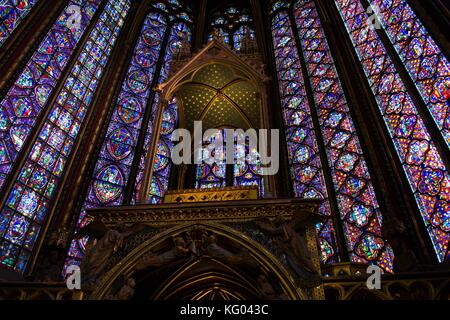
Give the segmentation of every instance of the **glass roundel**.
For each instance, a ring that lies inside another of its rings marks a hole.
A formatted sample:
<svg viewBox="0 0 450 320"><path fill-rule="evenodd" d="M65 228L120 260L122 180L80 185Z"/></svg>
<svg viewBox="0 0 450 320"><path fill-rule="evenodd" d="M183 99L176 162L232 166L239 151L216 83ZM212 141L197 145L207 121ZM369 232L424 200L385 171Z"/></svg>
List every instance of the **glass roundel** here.
<svg viewBox="0 0 450 320"><path fill-rule="evenodd" d="M132 147L134 142L130 132L125 128L121 127L123 128L119 128L112 132L108 138L107 146L108 150L112 157L118 160L124 159L130 155L132 151Z"/></svg>
<svg viewBox="0 0 450 320"><path fill-rule="evenodd" d="M164 112L161 130L161 134L163 135L167 135L173 132L175 128L177 122L177 118L175 114L170 110L169 109Z"/></svg>
<svg viewBox="0 0 450 320"><path fill-rule="evenodd" d="M119 116L124 123L129 124L133 123L139 120L142 114L142 108L140 103L138 99L131 97L127 97L122 99L119 103L118 108L118 112Z"/></svg>
<svg viewBox="0 0 450 320"><path fill-rule="evenodd" d="M120 169L116 166L108 166L99 172L97 176L95 181L94 186L95 193L98 199L103 203L108 203L116 199L120 195L121 191L124 181L123 175Z"/></svg>
<svg viewBox="0 0 450 320"><path fill-rule="evenodd" d="M128 84L131 90L135 93L141 93L145 91L149 85L149 79L147 75L144 72L140 71L135 71L129 76L128 80Z"/></svg>
<svg viewBox="0 0 450 320"><path fill-rule="evenodd" d="M154 166L154 170L157 171L161 171L166 168L169 163L170 163L170 159L169 159L171 151L170 150L166 143L162 142L161 141L158 147L157 153L155 157Z"/></svg>
<svg viewBox="0 0 450 320"><path fill-rule="evenodd" d="M153 47L158 46L161 42L162 41L160 32L158 30L151 28L144 30L142 35L143 39L143 40L148 46Z"/></svg>
<svg viewBox="0 0 450 320"><path fill-rule="evenodd" d="M153 51L146 49L148 48L145 48L138 50L135 57L137 63L143 67L148 68L155 64L157 60L156 53Z"/></svg>

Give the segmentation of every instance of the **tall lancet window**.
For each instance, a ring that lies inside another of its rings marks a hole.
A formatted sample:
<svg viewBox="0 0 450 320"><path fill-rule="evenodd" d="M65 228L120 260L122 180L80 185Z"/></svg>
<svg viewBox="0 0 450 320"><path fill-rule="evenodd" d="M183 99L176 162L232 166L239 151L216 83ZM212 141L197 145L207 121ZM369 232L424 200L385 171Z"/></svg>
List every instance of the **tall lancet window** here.
<svg viewBox="0 0 450 320"><path fill-rule="evenodd" d="M168 46L165 54L159 79L159 84L167 80L169 75L171 62L176 54L179 53L182 48L190 43L192 35L190 26L191 24L186 15L176 15L183 20L177 21L171 30L169 37ZM139 169L136 178L133 202L137 201L139 191L141 190L145 169L146 171L146 160L149 155L151 139L153 133L154 123L154 116L160 100L157 94L152 106L153 114L152 112L151 125L148 126L145 137L145 147L139 163ZM165 193L167 191L169 178L171 170L157 170L152 172L156 173L151 177L150 186L150 198L152 203L161 203ZM166 121L171 116L174 123L178 123L178 108L175 101L171 101L169 108L165 110L164 116ZM169 129L164 135L164 127L160 139L159 145L168 140L171 133ZM172 169L172 164L170 163L167 165Z"/></svg>
<svg viewBox="0 0 450 320"><path fill-rule="evenodd" d="M20 169L19 175L7 197L5 206L1 208L1 218L0 263L10 268L24 272L36 241L45 223L54 196L58 189L87 114L92 110L92 103L93 99L118 36L130 7L129 0L109 0L106 5L67 78L63 84L41 127L24 164ZM44 71L51 72L57 65L58 61L67 62L68 56L63 52L55 55L56 59L52 64L48 63L46 71L38 69L41 75ZM60 45L74 45L67 39L59 38L60 33L56 32L51 34L49 41L61 40ZM23 75L22 80L30 80L30 86L33 82L34 73L27 71ZM40 49L56 49L51 42L44 42ZM55 57L37 54L37 60ZM36 117L30 104L29 109L29 116ZM47 73L44 78L51 77L51 73ZM32 68L37 67L33 61Z"/></svg>
<svg viewBox="0 0 450 320"><path fill-rule="evenodd" d="M17 27L26 17L39 0L5 0L0 2L0 46L4 43Z"/></svg>
<svg viewBox="0 0 450 320"><path fill-rule="evenodd" d="M149 199L150 203L155 204L161 203L166 192L169 186L169 180L173 164L171 158L172 151L174 146L172 139L172 135L174 131L178 126L178 108L176 99L174 99L164 111L162 124L160 134L160 139L157 148L156 155L153 162L153 167L152 178L150 182L149 195Z"/></svg>
<svg viewBox="0 0 450 320"><path fill-rule="evenodd" d="M343 229L350 261L358 263L376 263L388 272L393 271L393 252L381 235L382 215L366 160L339 77L314 2L314 1L294 1L290 8L276 3L274 8L273 29L280 93L285 114L285 121L288 128L288 143L292 166L292 174L297 197L322 199L321 213L328 218L326 222L318 226L319 237L324 263L337 259L332 254L338 251L333 230L338 227ZM338 216L339 226L333 226L333 215ZM324 179L323 169L329 172L331 179ZM305 67L307 73L302 72L302 60ZM312 95L308 97L308 85Z"/></svg>
<svg viewBox="0 0 450 320"><path fill-rule="evenodd" d="M246 9L234 6L230 6L225 9L214 14L210 24L210 32L208 40L212 40L215 37L221 40L235 50L240 51L244 41L251 40L255 43L255 33L253 27L253 20L248 9Z"/></svg>
<svg viewBox="0 0 450 320"><path fill-rule="evenodd" d="M53 92L60 78L79 41L85 32L102 0L89 1L85 0L74 0L69 2L36 50L4 97L2 97L0 104L0 190L2 190L5 181L9 174L15 162L39 116L45 107L48 99ZM81 19L75 29L69 22L73 11L69 8L79 6L81 14Z"/></svg>
<svg viewBox="0 0 450 320"><path fill-rule="evenodd" d="M86 209L130 204L135 202L135 198L127 201L124 196L129 188L136 198L143 174L147 152L139 149L139 141L145 138L145 150L149 147L153 129L155 125L154 119L159 100L153 89L157 84L165 81L170 70L170 63L174 54L179 51L182 42L185 38L190 39L190 31L188 25L191 21L188 15L176 1L154 3L142 26L119 94L113 107L114 109L107 130L84 201L78 221L77 230L86 226L91 220L86 214ZM168 186L169 175L171 170L170 156L172 147L170 136L177 124L178 115L175 102L165 110L161 133L161 138L154 166L154 180L152 184L152 192L156 193L152 202L159 202ZM88 238L72 240L66 266L79 264L84 254ZM132 174L134 167L138 167L137 173ZM150 118L147 124L143 121Z"/></svg>
<svg viewBox="0 0 450 320"><path fill-rule="evenodd" d="M338 251L336 236L332 219L328 193L325 183L324 173L317 140L307 96L298 52L295 45L295 41L290 20L286 12L280 12L274 16L272 23L275 54L284 118L287 130L286 135L293 183L296 196L302 198L316 198L321 199L320 213L328 218L318 229L320 243L322 250L322 261L326 263L338 262L337 249Z"/></svg>
<svg viewBox="0 0 450 320"><path fill-rule="evenodd" d="M435 249L439 262L449 258L450 227L450 176L442 157L435 146L437 142L431 140L430 132L421 116L418 105L414 102L388 52L378 33L384 31L375 29L367 13L368 11L359 0L335 0L335 4L341 15L379 107L381 113L407 177L422 217ZM448 143L448 62L408 5L403 1L389 1L390 5L389 10L386 6L387 1L373 1L380 6L382 24L420 92L428 108Z"/></svg>
<svg viewBox="0 0 450 320"><path fill-rule="evenodd" d="M414 82L436 123L447 143L450 147L450 105L448 102L450 98L450 64L448 58L442 53L440 49L406 1L402 0L375 0L371 2L373 11L377 13L383 26L396 50Z"/></svg>

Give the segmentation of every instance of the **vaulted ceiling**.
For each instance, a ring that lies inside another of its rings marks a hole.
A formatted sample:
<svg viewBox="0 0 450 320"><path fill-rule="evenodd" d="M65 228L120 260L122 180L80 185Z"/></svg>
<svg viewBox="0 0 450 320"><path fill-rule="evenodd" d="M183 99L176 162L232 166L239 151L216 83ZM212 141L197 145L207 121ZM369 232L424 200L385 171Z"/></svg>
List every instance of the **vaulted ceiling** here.
<svg viewBox="0 0 450 320"><path fill-rule="evenodd" d="M213 63L205 66L192 74L189 79L177 92L176 96L181 106L181 125L189 130L193 130L194 121L203 121L203 129L228 127L245 129L254 128L260 128L260 104L255 87L238 71L224 64Z"/></svg>

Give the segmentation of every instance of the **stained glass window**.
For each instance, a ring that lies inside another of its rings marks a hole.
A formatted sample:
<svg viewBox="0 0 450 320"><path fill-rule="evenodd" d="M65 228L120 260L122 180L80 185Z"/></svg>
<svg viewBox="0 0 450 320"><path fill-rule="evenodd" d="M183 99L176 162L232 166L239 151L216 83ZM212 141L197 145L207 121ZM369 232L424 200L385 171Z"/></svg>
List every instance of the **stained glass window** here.
<svg viewBox="0 0 450 320"><path fill-rule="evenodd" d="M160 13L152 12L147 17L144 23L119 95L115 107L113 115L108 127L106 138L103 144L81 213L78 220L77 230L87 225L92 220L86 214L86 209L108 206L124 205L124 193L129 181L139 136L144 129L143 122L145 113L150 112L151 116L145 139L146 151L150 143L154 119L160 96L156 95L154 101L150 101L151 93L156 81L163 82L167 77L170 70L170 62L173 56L181 46L182 41L187 35L190 39L190 32L185 22L178 22L169 26L167 18ZM173 144L170 138L173 131L178 126L178 112L175 100L165 111L163 119L160 139L154 164L154 169L150 191L152 203L159 203L168 187L170 173L172 166L170 156ZM85 246L88 238L72 241L66 266L79 264L85 252ZM132 204L136 201L145 168L147 151L141 157ZM164 58L160 75L156 75L158 63L162 54ZM161 47L167 34L168 42L167 48Z"/></svg>
<svg viewBox="0 0 450 320"><path fill-rule="evenodd" d="M206 189L219 188L226 187L226 164L221 164L214 163L213 165L209 165L205 163L201 163L203 164L197 166L197 170L196 181L197 179L196 188L199 189Z"/></svg>
<svg viewBox="0 0 450 320"><path fill-rule="evenodd" d="M251 40L255 40L255 33L253 29L253 20L247 9L239 8L231 6L222 12L218 12L213 15L211 19L210 34L207 40L211 41L215 36L227 44L233 49L240 51L243 40L245 36L250 36Z"/></svg>
<svg viewBox="0 0 450 320"><path fill-rule="evenodd" d="M28 14L35 5L39 0L4 0L0 2L0 47Z"/></svg>
<svg viewBox="0 0 450 320"><path fill-rule="evenodd" d="M38 117L45 106L68 62L98 7L102 0L72 0L61 14L41 43L16 80L0 103L0 191L5 180L10 172L14 163ZM81 19L78 28L69 28L68 22L72 14L71 7L80 6Z"/></svg>
<svg viewBox="0 0 450 320"><path fill-rule="evenodd" d="M220 40L224 43L229 45L230 43L230 38L229 33L223 30L223 28L219 27L215 27L213 32L209 37L209 41L213 40L214 37L218 38L218 40Z"/></svg>
<svg viewBox="0 0 450 320"><path fill-rule="evenodd" d="M109 57L116 41L130 6L129 1L123 0L110 0L98 20L67 79L61 89L53 106L40 131L32 149L25 162L1 212L2 222L5 226L2 230L0 246L0 263L8 267L23 272L26 266L37 237L46 219L50 203L57 189L87 113L91 111L93 97L99 84ZM103 172L106 177L114 172Z"/></svg>
<svg viewBox="0 0 450 320"><path fill-rule="evenodd" d="M130 63L127 74L123 82L107 132L93 175L78 223L78 227L84 227L89 221L84 209L106 206L122 205L124 196L124 190L129 179L143 118L149 103L149 99L152 88L152 84L167 26L165 18L157 13L150 13L145 20ZM81 258L85 238L73 242L69 255L73 258Z"/></svg>
<svg viewBox="0 0 450 320"><path fill-rule="evenodd" d="M381 233L382 218L372 181L347 103L321 23L314 2L310 0L294 2L294 13L303 52L306 61L321 129L324 143L326 147L328 161L335 188L337 201L346 238L348 250L352 261L366 263L375 261L387 271L392 271L392 250L386 246Z"/></svg>
<svg viewBox="0 0 450 320"><path fill-rule="evenodd" d="M248 139L244 139L244 137L238 137L237 132L234 138L234 145L232 150L234 150L234 165L229 167L226 163L227 157L227 132L223 130L215 132L217 133L206 140L200 154L197 156L198 161L202 163L197 165L196 180L196 189L202 189L221 188L229 186L247 186L245 187L253 186L258 187L261 197L264 193L264 181L262 173L262 168L258 154L258 150L251 150ZM233 185L227 185L227 170L232 170ZM213 158L215 163L210 163Z"/></svg>
<svg viewBox="0 0 450 320"><path fill-rule="evenodd" d="M253 186L258 187L259 193L261 196L264 195L264 181L262 171L262 167L258 152L258 150L251 148L247 140L245 144L240 144L245 141L240 141L242 142L235 145L235 154L234 177L234 186L246 186L248 187Z"/></svg>
<svg viewBox="0 0 450 320"><path fill-rule="evenodd" d="M291 172L295 193L298 198L313 198L322 200L319 211L326 219L324 223L318 226L319 243L322 249L322 262L327 263L338 262L338 249L331 211L316 135L311 116L311 111L306 93L300 61L290 21L287 12L282 12L275 15L272 21L273 38L280 93L284 120L286 127L286 133Z"/></svg>
<svg viewBox="0 0 450 320"><path fill-rule="evenodd" d="M159 14L151 13L145 22L139 39L126 77L119 95L114 114L109 126L108 133L97 163L96 173L100 174L105 165L120 166L120 173L122 182L120 186L116 184L114 188L115 192L108 197L98 196L103 194L102 190L107 191L112 189L107 181L102 181L94 174L95 178L91 186L87 201L94 206L105 205L117 205L123 202L123 189L128 180L138 137L142 124L143 117L149 103L148 99L152 89L151 85L154 80L154 74L161 50L161 46L163 41L167 26L164 18Z"/></svg>
<svg viewBox="0 0 450 320"><path fill-rule="evenodd" d="M284 9L289 8L289 1L291 0L281 0L279 1L274 1L271 7L271 9L270 13L272 14L279 10L279 9L286 10Z"/></svg>
<svg viewBox="0 0 450 320"><path fill-rule="evenodd" d="M414 103L375 29L365 9L358 0L334 0L340 13L378 104L379 110L384 120L415 197L422 216L436 251L438 259L442 261L449 257L448 245L450 240L449 216L450 196L450 176ZM423 93L435 84L444 64L430 39L414 17L406 18L412 13L404 5L400 6L398 1L390 2L394 4L388 21L383 18L386 24L393 30L397 27L398 33L395 44L414 79L416 73L410 68L415 62L417 70L417 85L423 88ZM402 37L409 37L411 50L405 47ZM425 99L432 111L431 101L440 104L437 99L433 100L428 91L429 101ZM422 45L414 41L416 35L427 43ZM400 11L406 20L398 25ZM428 64L431 58L433 67ZM415 55L424 58L418 60ZM383 5L383 13L387 8ZM444 93L441 87L438 91ZM430 78L434 81L423 80ZM435 64L440 61L439 65Z"/></svg>
<svg viewBox="0 0 450 320"><path fill-rule="evenodd" d="M164 111L159 143L157 148L156 155L153 162L153 173L150 184L149 195L150 203L155 203L153 204L161 203L165 193L168 190L170 174L173 166L171 159L171 155L174 144L172 141L172 134L178 126L178 112L176 99L174 99Z"/></svg>
<svg viewBox="0 0 450 320"><path fill-rule="evenodd" d="M401 59L408 71L446 141L450 147L450 106L448 102L450 98L450 64L446 56L442 53L440 49L406 1L402 0L375 0L371 2L379 16L382 24Z"/></svg>
<svg viewBox="0 0 450 320"><path fill-rule="evenodd" d="M243 43L244 40L245 42L245 37L250 37L250 39L255 40L255 32L248 26L241 26L233 35L234 50L235 49L239 51L240 51Z"/></svg>
<svg viewBox="0 0 450 320"><path fill-rule="evenodd" d="M196 189L206 189L226 187L227 182L226 179L226 172L227 168L226 161L226 151L224 142L226 141L225 131L217 131L216 135L209 137L205 142L201 151L201 154L196 155L199 161L202 160L201 164L197 165L196 182ZM211 157L218 159L222 159L212 163L208 163L212 161ZM208 147L209 144L214 144L215 148Z"/></svg>
<svg viewBox="0 0 450 320"><path fill-rule="evenodd" d="M381 230L382 218L372 181L350 112L318 14L313 1L304 0L294 2L293 13L300 41L297 46L302 52L308 73L307 75L301 74L299 61L300 57L292 55L296 45L290 26L289 17L284 13L280 13L275 17L274 32L274 40L279 68L280 89L288 121L293 122L304 123L301 131L296 131L292 138L297 145L289 141L290 154L293 159L300 162L300 171L293 170L296 188L311 184L311 179L316 173L306 166L311 157L317 162L316 168L320 166L320 149L326 149L322 157L327 159L333 184L329 189L333 189L339 212L334 213L339 215L345 235L351 261L359 263L376 263L389 272L393 270L393 255L391 249L382 238ZM306 76L311 85L314 105L308 105L306 90L298 87L305 85L294 80ZM321 128L316 128L316 135L320 133L324 146L320 147L317 141L308 141L308 136L315 137L312 133L314 126L311 120L316 115ZM302 197L324 199L326 186L322 177L319 188L320 192L312 192ZM338 248L332 248L332 244L321 239L322 255L325 261L329 254ZM304 112L299 114L296 109L303 107ZM325 216L331 216L331 211L325 211ZM322 213L324 207L329 210L329 203L322 207ZM334 228L325 228L329 234ZM325 240L334 236L327 234ZM297 179L304 180L299 185ZM302 140L304 145L297 146ZM286 103L286 97L292 101ZM296 67L292 68L293 63L297 63ZM322 233L319 225L319 236ZM303 171L305 166L309 171Z"/></svg>
<svg viewBox="0 0 450 320"><path fill-rule="evenodd" d="M172 61L173 56L180 48L184 39L191 39L192 36L191 31L187 24L183 22L178 22L171 30L168 43L168 48L164 56L163 67L159 79L159 83L163 83L168 78L170 70L170 61ZM160 101L159 95L157 95L152 107L152 117L149 123L145 140L145 148L140 161L139 168L136 180L133 202L137 201L146 168L146 161L148 154L150 144L153 131L154 116L159 105ZM155 176L151 178L151 184L150 188L152 196L150 200L154 203L160 203L168 186L165 182L169 179L170 170L164 171L165 176L159 184L153 181L158 178ZM174 116L178 119L177 109L174 107L171 109ZM157 189L159 186L166 187L161 189ZM165 140L163 136L161 140ZM161 141L158 145L162 145ZM162 177L161 173L158 177Z"/></svg>

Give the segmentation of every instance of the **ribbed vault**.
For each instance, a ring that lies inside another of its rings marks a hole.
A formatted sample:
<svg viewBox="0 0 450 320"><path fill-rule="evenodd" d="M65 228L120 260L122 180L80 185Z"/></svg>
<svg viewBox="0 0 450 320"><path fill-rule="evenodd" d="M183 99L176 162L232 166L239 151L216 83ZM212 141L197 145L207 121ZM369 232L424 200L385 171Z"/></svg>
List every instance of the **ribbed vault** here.
<svg viewBox="0 0 450 320"><path fill-rule="evenodd" d="M247 129L260 127L260 105L256 88L244 77L232 68L224 64L218 63L212 63L201 68L192 74L189 80L184 83L177 92L176 96L182 108L184 116L184 127L189 130L193 129L194 121L202 121L204 129L212 128L229 127Z"/></svg>

